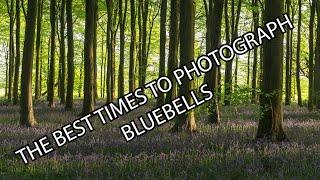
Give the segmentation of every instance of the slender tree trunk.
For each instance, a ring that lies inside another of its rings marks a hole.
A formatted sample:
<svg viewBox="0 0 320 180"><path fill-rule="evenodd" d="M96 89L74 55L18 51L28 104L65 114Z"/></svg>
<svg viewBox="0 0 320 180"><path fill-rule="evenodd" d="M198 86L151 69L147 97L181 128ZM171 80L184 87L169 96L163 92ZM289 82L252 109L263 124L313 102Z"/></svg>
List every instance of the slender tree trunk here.
<svg viewBox="0 0 320 180"><path fill-rule="evenodd" d="M286 77L285 96L285 105L290 105L291 93L290 91L291 87L290 80L291 82L290 70L291 72L290 66L291 56L291 50L290 52L291 46L290 48L291 42L289 41L292 41L290 35L291 32L287 32L286 37ZM289 15L290 13L291 0L286 0L286 4L287 12Z"/></svg>
<svg viewBox="0 0 320 180"><path fill-rule="evenodd" d="M118 96L121 97L124 95L124 68L125 58L124 54L125 48L125 28L126 22L127 6L128 0L124 0L125 5L124 6L124 12L123 9L123 1L121 0L119 0L119 13L120 31L120 59L119 63L118 82Z"/></svg>
<svg viewBox="0 0 320 180"><path fill-rule="evenodd" d="M167 10L167 0L162 0L161 3L160 27L160 55L159 74L159 78L166 75L165 69L166 61L166 28ZM157 103L158 105L162 105L165 101L165 95L164 93L160 93L158 99L157 98ZM164 86L164 84L161 85Z"/></svg>
<svg viewBox="0 0 320 180"><path fill-rule="evenodd" d="M314 93L315 101L314 101L317 108L318 109L320 109L320 4L318 3L316 3L317 19L317 27L316 40L315 57L314 75Z"/></svg>
<svg viewBox="0 0 320 180"><path fill-rule="evenodd" d="M67 43L68 47L67 58L67 75L68 73L67 80L67 87L66 104L65 106L66 110L71 110L73 107L73 100L74 80L74 50L73 31L73 25L72 8L73 0L67 0L66 4L66 8L67 32ZM78 84L81 84L81 80L80 83Z"/></svg>
<svg viewBox="0 0 320 180"><path fill-rule="evenodd" d="M177 68L178 64L178 56L179 38L178 36L179 32L179 13L179 1L177 0L171 0L171 4L170 9L171 13L170 20L170 35L169 46L168 65L168 71L167 69L168 76L172 83L172 89L167 93L166 98L166 102L168 103L175 99L177 95L177 85L175 80L174 79L173 71Z"/></svg>
<svg viewBox="0 0 320 180"><path fill-rule="evenodd" d="M136 22L135 3L135 1L134 0L130 0L131 16L131 35L130 52L130 57L129 74L129 90L130 92L134 91L135 87L135 48L136 34L136 30L135 26Z"/></svg>
<svg viewBox="0 0 320 180"><path fill-rule="evenodd" d="M226 105L230 105L230 95L232 92L232 61L226 63L225 78L225 89L224 104ZM225 0L224 5L224 9L225 15L224 13L225 19L225 27L226 39L226 43L229 44L230 42L230 26L229 22L228 7L228 1L230 0Z"/></svg>
<svg viewBox="0 0 320 180"><path fill-rule="evenodd" d="M26 21L25 35L25 39L23 53L22 67L21 78L21 95L22 93L20 104L21 111L20 112L20 124L23 126L31 127L37 124L34 116L32 98L32 69L33 63L34 43L35 31L37 11L37 0L28 0L28 7Z"/></svg>
<svg viewBox="0 0 320 180"><path fill-rule="evenodd" d="M208 40L207 45L207 50L208 52L218 47L221 43L221 38L222 18L224 2L223 0L209 0L209 6L207 21L208 21L207 26L207 35L210 36L206 39ZM212 123L218 125L220 124L220 115L218 102L217 97L217 95L214 95L214 98L209 102L208 109L208 120ZM218 68L215 68L209 72L205 75L205 81L208 85L210 91L215 92L217 91L218 79Z"/></svg>
<svg viewBox="0 0 320 180"><path fill-rule="evenodd" d="M9 96L8 95L8 86L9 72L9 66L8 68L9 64L9 53L10 52L6 51L5 60L6 58L6 65L5 63L6 67L6 78L5 93L5 97Z"/></svg>
<svg viewBox="0 0 320 180"><path fill-rule="evenodd" d="M14 14L14 0L10 0L10 6L9 4L9 0L7 0L7 7L10 20L10 32L9 49L9 66L8 89L8 101L11 102L12 100L13 92L12 87L13 83L14 71L14 56L15 58L14 51Z"/></svg>
<svg viewBox="0 0 320 180"><path fill-rule="evenodd" d="M55 106L54 101L54 94L55 68L55 39L56 29L55 25L56 9L56 0L51 0L50 3L50 15L51 33L51 39L50 64L49 80L48 87L49 85L48 92L48 99L49 103L48 105L49 107L53 107Z"/></svg>
<svg viewBox="0 0 320 180"><path fill-rule="evenodd" d="M298 24L297 47L297 52L296 69L296 82L298 97L298 104L301 108L303 106L302 101L301 89L300 80L300 68L301 70L300 64L300 60L301 42L301 34L302 14L302 0L298 0L299 7Z"/></svg>
<svg viewBox="0 0 320 180"><path fill-rule="evenodd" d="M253 68L252 73L253 71L252 78L252 96L251 101L252 103L256 103L257 101L257 78L258 72L257 74L258 58L258 48L256 48L254 49L253 62ZM252 0L254 8L253 11L253 19L254 29L257 29L259 25L259 9L257 9L258 7L258 0ZM261 64L263 63L261 62L260 62Z"/></svg>
<svg viewBox="0 0 320 180"><path fill-rule="evenodd" d="M98 67L97 60L97 30L98 14L98 3L96 3L94 19L94 47L93 49L94 53L93 51L94 68L94 98L93 96L94 100L94 104L96 103L96 99L98 98L97 78L98 74L97 65Z"/></svg>
<svg viewBox="0 0 320 180"><path fill-rule="evenodd" d="M149 14L149 0L143 0L143 2L141 6L142 16L142 40L141 45L142 51L142 55L141 59L142 63L140 68L141 68L140 80L139 85L141 88L146 82L147 68L148 64L147 45L147 25Z"/></svg>
<svg viewBox="0 0 320 180"><path fill-rule="evenodd" d="M113 70L114 62L114 37L113 39L114 33L114 21L113 23L114 18L113 14L114 8L114 2L109 0L107 2L108 21L107 26L107 44L108 52L107 71L107 102L109 102L113 100L114 98L114 91L113 87L114 85L113 80L114 68Z"/></svg>
<svg viewBox="0 0 320 180"><path fill-rule="evenodd" d="M40 98L41 94L41 89L40 82L41 84L40 75L40 70L41 72L40 65L40 53L41 37L42 19L43 4L43 0L38 0L38 9L37 24L36 41L36 74L35 81L36 79L35 86L35 98L36 100Z"/></svg>
<svg viewBox="0 0 320 180"><path fill-rule="evenodd" d="M13 91L13 104L16 105L18 104L19 95L18 90L19 90L18 86L19 82L20 62L20 0L16 0L16 52L15 69Z"/></svg>
<svg viewBox="0 0 320 180"><path fill-rule="evenodd" d="M313 109L314 102L313 104L314 96L313 97L314 84L314 46L314 28L315 10L315 0L312 0L310 9L311 8L309 28L309 86L308 91L309 89L308 102L308 109L311 110Z"/></svg>
<svg viewBox="0 0 320 180"><path fill-rule="evenodd" d="M283 129L283 109L282 105L283 69L283 35L279 30L275 32L275 39L268 41L264 42L263 49L264 49L263 58L263 74L262 89L262 93L260 101L261 111L261 117L260 117L257 135L257 138L264 138L279 141L286 139L286 135ZM264 17L265 21L269 21L281 16L283 12L283 0L279 0L277 1L265 1L265 10Z"/></svg>
<svg viewBox="0 0 320 180"><path fill-rule="evenodd" d="M94 38L95 24L94 26L95 17L96 5L97 1L95 0L86 0L86 11L85 32L84 53L84 97L82 114L85 115L90 112L94 110L94 72L92 71L94 67Z"/></svg>
<svg viewBox="0 0 320 180"><path fill-rule="evenodd" d="M61 0L61 4L60 21L60 40L61 38L60 47L60 64L61 68L60 87L60 102L61 104L65 104L66 99L65 86L66 72L65 51L65 15L66 11L65 10L66 4L66 0Z"/></svg>

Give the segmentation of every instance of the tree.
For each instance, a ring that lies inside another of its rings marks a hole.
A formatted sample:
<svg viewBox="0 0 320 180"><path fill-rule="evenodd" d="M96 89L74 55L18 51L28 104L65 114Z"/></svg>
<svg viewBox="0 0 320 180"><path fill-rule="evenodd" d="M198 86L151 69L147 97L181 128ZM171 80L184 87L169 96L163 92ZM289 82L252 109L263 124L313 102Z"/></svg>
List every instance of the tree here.
<svg viewBox="0 0 320 180"><path fill-rule="evenodd" d="M222 17L224 2L223 0L209 0L208 8L207 27L207 50L208 52L216 48L220 45L221 41L221 29ZM219 124L220 122L220 115L217 96L216 94L213 99L208 102L208 120L213 123L215 124ZM214 92L217 90L218 86L218 68L213 68L212 70L205 75L205 81L208 85L208 87L210 91Z"/></svg>
<svg viewBox="0 0 320 180"><path fill-rule="evenodd" d="M42 59L40 56L41 35L42 22L43 10L43 0L38 0L38 7L37 24L36 41L36 66L35 89L35 99L39 99L39 98L41 94L41 90L40 69L40 58Z"/></svg>
<svg viewBox="0 0 320 180"><path fill-rule="evenodd" d="M20 65L20 0L16 0L16 54L15 65L14 76L13 93L13 103L14 105L18 104L19 95L18 92L19 77Z"/></svg>
<svg viewBox="0 0 320 180"><path fill-rule="evenodd" d="M288 32L286 35L286 73L285 96L285 103L286 105L290 105L291 101L291 65L292 54L291 51L291 43L292 39L291 38L291 33L293 32ZM291 4L291 0L286 0L286 11L289 15L290 14Z"/></svg>
<svg viewBox="0 0 320 180"><path fill-rule="evenodd" d="M179 1L177 0L171 0L170 13L171 11L170 22L170 34L169 45L168 64L168 68L167 73L168 71L168 76L172 83L172 87L170 91L167 93L166 98L166 102L168 102L168 103L176 97L177 93L176 88L177 90L177 85L175 80L174 79L173 71L177 68L178 64L178 53L179 39L178 35L179 27Z"/></svg>
<svg viewBox="0 0 320 180"><path fill-rule="evenodd" d="M67 24L67 43L68 47L67 58L67 83L67 87L66 104L65 106L66 110L71 110L73 107L73 100L74 80L74 50L73 31L73 25L72 8L73 0L67 0L66 5L66 12L67 18L66 16Z"/></svg>
<svg viewBox="0 0 320 180"><path fill-rule="evenodd" d="M315 57L314 74L314 92L315 102L317 109L320 109L320 70L319 72L320 66L320 4L318 3L316 3L317 19L317 27L316 40Z"/></svg>
<svg viewBox="0 0 320 180"><path fill-rule="evenodd" d="M301 42L301 30L302 12L302 0L298 0L298 9L299 7L298 14L298 19L297 42L296 63L296 82L298 97L298 104L300 107L303 106L302 101L301 89L300 80L300 71L301 67L300 62Z"/></svg>
<svg viewBox="0 0 320 180"><path fill-rule="evenodd" d="M186 65L190 61L194 58L194 23L195 17L194 4L194 0L180 0L180 57L180 66ZM196 129L196 121L194 116L194 112L192 110L188 112L177 117L176 122L172 130L175 131L181 131L194 132ZM193 84L185 77L182 81L183 85L179 89L179 96L185 96L188 102L191 103L192 99L189 92L193 88Z"/></svg>
<svg viewBox="0 0 320 180"><path fill-rule="evenodd" d="M82 114L85 115L90 112L94 110L94 72L92 71L94 67L94 35L95 28L94 24L95 18L96 5L97 1L95 0L86 0L86 12L85 27L85 31L84 52L84 96Z"/></svg>
<svg viewBox="0 0 320 180"><path fill-rule="evenodd" d="M55 72L55 39L56 29L55 25L56 11L56 0L50 0L50 16L51 34L51 39L50 64L49 78L48 85L48 99L49 103L48 105L49 107L53 107L55 106L54 101L54 90Z"/></svg>
<svg viewBox="0 0 320 180"><path fill-rule="evenodd" d="M8 81L8 101L11 102L12 100L12 96L13 92L12 88L14 72L14 34L14 0L10 0L10 2L9 4L9 0L6 0L7 6L7 10L10 20L10 32L9 49L9 65L8 70L9 68L8 76L9 74Z"/></svg>
<svg viewBox="0 0 320 180"><path fill-rule="evenodd" d="M118 82L118 96L121 97L124 95L124 63L125 59L124 55L125 47L125 28L126 22L127 6L128 0L124 0L125 3L123 12L123 1L121 0L119 0L119 13L120 31L120 59L119 63Z"/></svg>
<svg viewBox="0 0 320 180"><path fill-rule="evenodd" d="M65 88L66 65L65 58L65 16L66 10L65 12L66 4L66 0L61 0L60 19L60 54L59 63L61 68L60 77L60 83L59 81L60 87L60 102L61 104L65 104L66 99Z"/></svg>
<svg viewBox="0 0 320 180"><path fill-rule="evenodd" d="M258 56L258 48L256 48L254 49L253 62L253 68L252 73L253 71L252 80L252 96L251 101L252 103L256 103L257 99L257 74ZM254 0L252 1L253 5L253 14L252 12L253 18L254 29L257 29L259 25L259 13L258 4L258 0Z"/></svg>
<svg viewBox="0 0 320 180"><path fill-rule="evenodd" d="M283 74L282 76L283 65L282 61L283 57L283 35L279 30L275 32L275 39L269 41L265 41L263 47L263 71L262 92L260 102L261 110L261 114L258 127L257 138L263 138L280 141L286 139L286 135L283 128L283 113L282 100ZM283 12L283 0L274 1L270 1L266 0L265 5L264 20L267 22L281 16Z"/></svg>
<svg viewBox="0 0 320 180"><path fill-rule="evenodd" d="M130 52L130 57L129 74L129 90L130 92L134 91L135 87L135 72L134 74L135 68L135 48L136 34L136 30L135 25L136 23L135 2L134 0L130 0L130 4L131 18L131 35Z"/></svg>
<svg viewBox="0 0 320 180"><path fill-rule="evenodd" d="M166 59L165 61L166 55L166 25L167 7L167 0L161 0L161 4L160 27L160 48L159 73L159 78L166 75L165 68ZM162 105L165 101L164 93L160 93L158 99L157 103L158 105ZM162 86L164 85L163 83Z"/></svg>
<svg viewBox="0 0 320 180"><path fill-rule="evenodd" d="M309 93L308 98L308 109L311 110L313 109L314 102L313 104L314 96L313 97L314 86L314 48L314 28L315 10L315 0L313 0L310 5L311 11L310 15L309 32L309 65L309 85L308 89Z"/></svg>
<svg viewBox="0 0 320 180"><path fill-rule="evenodd" d="M34 43L35 31L37 11L37 0L28 0L28 7L26 21L25 36L25 40L24 44L22 64L21 81L21 95L22 93L20 104L20 125L30 127L36 125L36 121L34 117L32 97L32 72L34 49Z"/></svg>
<svg viewBox="0 0 320 180"><path fill-rule="evenodd" d="M114 19L115 19L113 11L114 11L114 2L111 0L107 0L107 11L108 15L107 32L107 46L108 52L107 71L107 102L114 100L114 64L115 50L114 33Z"/></svg>

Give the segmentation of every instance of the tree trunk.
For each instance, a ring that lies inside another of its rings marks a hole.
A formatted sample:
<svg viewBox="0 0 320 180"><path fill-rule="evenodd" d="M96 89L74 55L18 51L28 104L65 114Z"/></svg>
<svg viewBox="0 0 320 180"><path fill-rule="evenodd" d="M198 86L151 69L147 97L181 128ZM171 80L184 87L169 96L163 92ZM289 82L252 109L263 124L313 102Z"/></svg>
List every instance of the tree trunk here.
<svg viewBox="0 0 320 180"><path fill-rule="evenodd" d="M166 27L167 9L167 0L162 0L161 3L160 27L160 53L159 74L159 78L166 75L165 69L166 59ZM158 98L157 103L158 106L162 105L165 101L165 95L164 93L160 93ZM161 85L164 86L164 84Z"/></svg>
<svg viewBox="0 0 320 180"><path fill-rule="evenodd" d="M36 41L36 74L35 81L36 79L35 86L35 98L36 100L40 98L41 93L41 89L40 82L41 84L40 75L40 53L41 37L42 19L43 4L43 0L38 0L38 9L37 24Z"/></svg>
<svg viewBox="0 0 320 180"><path fill-rule="evenodd" d="M252 83L252 96L251 101L252 103L256 103L257 101L257 76L258 56L258 48L255 48L254 51L253 60ZM254 30L258 28L259 24L259 13L258 4L258 0L253 0L253 7L254 5L253 14L253 18ZM263 63L261 62L260 62L261 64Z"/></svg>
<svg viewBox="0 0 320 180"><path fill-rule="evenodd" d="M299 7L298 24L297 46L297 52L296 69L296 82L298 97L298 104L301 108L303 106L302 101L301 89L300 80L300 60L301 42L301 34L302 14L302 0L298 0Z"/></svg>
<svg viewBox="0 0 320 180"><path fill-rule="evenodd" d="M135 50L136 32L135 26L136 22L135 4L135 0L130 0L131 16L131 35L130 52L130 58L129 75L129 91L131 92L135 90Z"/></svg>
<svg viewBox="0 0 320 180"><path fill-rule="evenodd" d="M119 63L118 82L118 96L121 97L124 95L124 67L125 59L124 55L125 47L125 30L126 20L127 8L127 4L128 0L124 0L125 2L124 9L124 13L123 10L123 1L121 0L119 0L119 13L120 31L120 58Z"/></svg>
<svg viewBox="0 0 320 180"><path fill-rule="evenodd" d="M180 0L180 11L181 15L180 16L180 67L187 64L194 58L194 27L195 13L194 0ZM182 115L178 116L175 124L172 130L175 131L181 131L194 132L196 129L196 122L194 112L192 110ZM193 88L193 83L186 78L182 80L183 85L179 89L179 96L185 96L188 102L188 103L192 103L192 99L189 93Z"/></svg>
<svg viewBox="0 0 320 180"><path fill-rule="evenodd" d="M65 28L65 14L66 0L61 0L60 25L60 40L61 38L60 47L60 64L61 68L60 87L60 102L61 104L65 104L66 99L65 94L65 87L66 71L65 52L65 34L64 36Z"/></svg>
<svg viewBox="0 0 320 180"><path fill-rule="evenodd" d="M314 84L314 59L314 28L315 10L315 0L312 0L310 9L311 8L309 28L309 86L308 91L309 89L308 100L308 109L311 110L313 109L314 102L313 104L314 96L313 97Z"/></svg>
<svg viewBox="0 0 320 180"><path fill-rule="evenodd" d="M18 89L19 80L20 62L20 0L16 0L16 55L14 77L13 94L13 104L16 105L18 104L19 94L18 92L19 88Z"/></svg>
<svg viewBox="0 0 320 180"><path fill-rule="evenodd" d="M314 101L316 105L317 109L320 109L320 4L318 3L316 3L317 19L317 32L315 54L315 58L314 75L314 93L315 101Z"/></svg>
<svg viewBox="0 0 320 180"><path fill-rule="evenodd" d="M10 0L10 6L9 4L8 0L7 0L7 4L8 12L10 20L10 32L9 49L9 66L8 89L8 101L11 102L12 100L13 92L12 87L13 83L14 71L14 56L15 58L14 51L14 14L14 0Z"/></svg>
<svg viewBox="0 0 320 180"><path fill-rule="evenodd" d="M73 0L67 0L66 6L66 10L67 30L67 43L68 47L67 58L67 75L68 73L67 80L67 87L66 104L65 106L66 110L71 110L73 107L73 100L74 80L74 51L73 32L73 23L72 10L72 6Z"/></svg>
<svg viewBox="0 0 320 180"><path fill-rule="evenodd" d="M94 110L94 72L92 71L94 67L94 35L95 27L94 22L96 18L95 17L96 5L97 1L95 0L86 0L86 13L85 28L85 32L84 53L84 97L82 114L85 115L90 112Z"/></svg>
<svg viewBox="0 0 320 180"><path fill-rule="evenodd" d="M141 88L146 82L146 76L148 63L147 50L147 25L149 10L149 0L142 0L141 8L142 16L142 29L141 50L142 48L141 57L141 63L142 63L139 68L141 69L141 70L139 85Z"/></svg>
<svg viewBox="0 0 320 180"><path fill-rule="evenodd" d="M285 95L285 105L290 105L291 95L290 88L291 90L291 83L290 85L291 79L291 74L290 63L292 55L291 54L291 50L290 52L291 47L290 47L292 39L291 38L290 33L293 33L291 32L287 32L286 37L286 78ZM290 13L291 0L286 0L286 4L287 12L289 15Z"/></svg>
<svg viewBox="0 0 320 180"><path fill-rule="evenodd" d="M219 47L221 40L222 17L224 2L223 0L222 0L209 0L209 6L207 21L208 21L207 26L207 35L210 36L206 39L208 40L207 45L207 52ZM214 98L209 102L208 109L208 120L212 123L218 125L220 124L220 115L218 102L217 97L217 95L214 95ZM218 79L218 68L215 68L209 72L205 75L205 81L208 85L209 89L214 93L217 91Z"/></svg>
<svg viewBox="0 0 320 180"><path fill-rule="evenodd" d="M56 0L51 0L50 3L50 15L51 33L51 39L50 64L49 80L48 87L49 85L48 92L48 99L49 103L48 105L49 107L53 107L55 106L54 101L54 94L55 68L55 37L56 29L55 25L56 5Z"/></svg>
<svg viewBox="0 0 320 180"><path fill-rule="evenodd" d="M167 72L170 79L172 83L172 89L167 93L166 98L166 102L168 103L175 99L177 95L177 85L175 80L174 79L173 71L177 68L178 64L178 57L179 37L178 38L179 31L179 10L179 1L177 0L171 0L171 4L170 8L171 13L170 20L170 34L169 47L168 64L168 68Z"/></svg>
<svg viewBox="0 0 320 180"><path fill-rule="evenodd" d="M108 14L107 33L107 46L108 52L107 71L107 102L109 102L113 100L114 98L114 77L113 79L114 73L114 67L113 69L114 63L114 49L115 44L114 39L114 21L113 23L114 17L114 13L113 15L114 7L114 2L110 0L107 0L107 10Z"/></svg>
<svg viewBox="0 0 320 180"><path fill-rule="evenodd" d="M22 93L20 104L21 111L20 112L20 124L23 126L31 127L37 124L34 116L32 98L32 69L33 63L34 43L35 31L37 11L37 0L28 0L28 7L26 21L25 35L25 39L23 53L22 67L21 78L21 95Z"/></svg>
<svg viewBox="0 0 320 180"><path fill-rule="evenodd" d="M275 39L269 41L265 41L263 47L264 51L263 56L263 71L262 92L260 102L261 110L261 114L258 127L257 138L263 138L277 141L286 140L286 135L283 129L283 109L282 105L283 69L283 35L279 30L275 32ZM266 22L274 19L281 16L283 12L283 0L279 0L277 1L265 1L265 8L264 19Z"/></svg>

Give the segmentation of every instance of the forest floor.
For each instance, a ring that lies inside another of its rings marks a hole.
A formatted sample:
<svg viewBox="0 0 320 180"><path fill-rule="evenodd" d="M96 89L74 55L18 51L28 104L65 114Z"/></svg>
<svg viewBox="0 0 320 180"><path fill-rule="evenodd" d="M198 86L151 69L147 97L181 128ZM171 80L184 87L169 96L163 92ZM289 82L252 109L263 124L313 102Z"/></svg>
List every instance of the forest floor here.
<svg viewBox="0 0 320 180"><path fill-rule="evenodd" d="M20 158L14 155L15 150L31 142L76 119L81 107L79 101L74 112L66 112L59 106L54 109L50 109L43 103L39 103L35 108L36 117L39 123L38 127L31 129L18 127L19 111L18 106L10 106L0 105L0 179L118 179L130 179L134 178L143 179L169 179L173 178L184 179L188 178L241 179L281 179L285 178L320 179L320 112L309 112L306 108L285 107L285 128L290 141L281 143L263 142L255 141L259 113L257 106L245 105L234 107L222 107L222 123L220 127L215 127L206 122L197 111L199 132L192 135L184 134L174 134L168 132L173 123L162 126L128 143L124 139L120 132L119 126L129 122L136 115L140 115L149 108L143 108L130 113L130 118L124 117L105 125L94 124L95 130L55 151L25 166Z"/></svg>

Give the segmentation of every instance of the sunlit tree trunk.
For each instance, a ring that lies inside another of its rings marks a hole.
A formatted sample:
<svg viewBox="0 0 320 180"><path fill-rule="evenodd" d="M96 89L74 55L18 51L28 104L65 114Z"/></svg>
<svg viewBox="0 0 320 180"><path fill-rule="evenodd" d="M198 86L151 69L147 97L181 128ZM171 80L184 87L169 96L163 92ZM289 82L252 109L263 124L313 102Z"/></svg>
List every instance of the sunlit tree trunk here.
<svg viewBox="0 0 320 180"><path fill-rule="evenodd" d="M66 14L65 8L66 4L66 0L61 0L60 19L60 56L60 60L59 58L61 68L60 87L60 102L61 104L65 104L66 99L65 94L65 87L66 71L65 52L65 34L64 36L65 30L65 12Z"/></svg>
<svg viewBox="0 0 320 180"><path fill-rule="evenodd" d="M35 31L37 11L37 6L38 0L28 0L28 7L26 21L25 35L25 39L23 51L22 67L21 76L21 94L22 94L20 102L20 124L23 126L31 127L37 124L34 115L33 109L32 94L32 71L34 51L34 47Z"/></svg>
<svg viewBox="0 0 320 180"><path fill-rule="evenodd" d="M253 62L252 79L252 85L251 83L252 90L252 94L251 101L252 103L256 103L257 99L257 78L258 72L257 74L258 58L258 48L255 48L253 54ZM259 24L259 13L258 4L258 0L253 0L253 8L254 6L253 13L253 28L256 29L258 28Z"/></svg>
<svg viewBox="0 0 320 180"><path fill-rule="evenodd" d="M12 100L13 92L12 88L13 84L14 70L14 59L15 55L14 50L14 0L6 0L7 4L7 8L10 21L9 24L10 28L9 47L9 65L8 70L9 68L8 75L9 75L8 80L8 101L11 102Z"/></svg>
<svg viewBox="0 0 320 180"><path fill-rule="evenodd" d="M20 0L16 0L16 52L15 65L14 76L13 93L13 103L14 105L18 104L19 94L18 92L19 90L18 86L19 82L20 63Z"/></svg>
<svg viewBox="0 0 320 180"><path fill-rule="evenodd" d="M136 33L136 29L135 27L136 21L135 4L135 0L130 0L131 22L131 35L130 52L130 57L129 74L129 90L130 92L134 91L135 87L135 49Z"/></svg>
<svg viewBox="0 0 320 180"><path fill-rule="evenodd" d="M302 14L302 0L298 0L299 7L298 14L298 20L297 41L297 45L296 68L296 82L298 98L298 104L300 107L303 106L302 101L301 89L300 80L300 71L301 67L300 63L301 39L301 34Z"/></svg>
<svg viewBox="0 0 320 180"><path fill-rule="evenodd" d="M317 108L318 109L320 109L320 3L316 3L317 19L317 27L316 40L315 57L314 75L314 93L315 101L314 101Z"/></svg>
<svg viewBox="0 0 320 180"><path fill-rule="evenodd" d="M41 37L42 19L43 4L43 0L38 0L38 7L37 24L36 41L36 69L35 86L35 99L39 99L41 95L41 89L40 82L41 84L40 76L41 72L40 74L41 69L40 68L40 58L42 58L40 54Z"/></svg>
<svg viewBox="0 0 320 180"><path fill-rule="evenodd" d="M309 76L308 99L308 109L311 110L313 109L314 102L313 104L314 96L313 97L314 86L314 48L314 28L315 10L315 0L313 0L311 3L310 8L311 8L309 28L309 67Z"/></svg>

